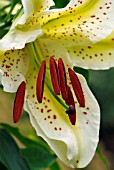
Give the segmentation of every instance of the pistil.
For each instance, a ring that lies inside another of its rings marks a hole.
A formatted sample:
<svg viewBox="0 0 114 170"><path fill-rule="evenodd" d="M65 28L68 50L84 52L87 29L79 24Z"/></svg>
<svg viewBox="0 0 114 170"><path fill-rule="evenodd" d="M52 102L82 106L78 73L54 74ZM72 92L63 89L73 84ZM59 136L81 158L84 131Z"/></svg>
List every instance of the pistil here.
<svg viewBox="0 0 114 170"><path fill-rule="evenodd" d="M75 103L72 92L70 89L69 85L68 87L68 97L65 101L66 103L69 107L69 109L65 112L68 114L70 121L72 124L73 125L75 125L76 121L76 114Z"/></svg>
<svg viewBox="0 0 114 170"><path fill-rule="evenodd" d="M66 113L69 115L73 115L75 112L74 106L72 105L70 105L68 110L66 110Z"/></svg>

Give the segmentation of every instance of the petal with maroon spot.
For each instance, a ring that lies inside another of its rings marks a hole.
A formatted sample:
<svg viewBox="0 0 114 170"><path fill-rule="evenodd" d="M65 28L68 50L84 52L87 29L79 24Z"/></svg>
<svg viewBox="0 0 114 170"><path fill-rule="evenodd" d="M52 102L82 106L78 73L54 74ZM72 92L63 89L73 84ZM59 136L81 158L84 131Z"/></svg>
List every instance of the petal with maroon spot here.
<svg viewBox="0 0 114 170"><path fill-rule="evenodd" d="M39 12L34 14L36 15L31 15L27 19L26 23L24 22L21 23L21 19L23 19L23 15L16 19L16 22L22 25L18 25L15 29L16 24L14 22L10 31L4 38L4 39L0 41L0 47L4 49L7 49L15 47L16 48L22 48L28 42L33 41L44 33L50 38L62 43L63 45L68 46L72 46L76 44L81 45L92 45L92 42L97 42L102 39L106 37L113 31L114 27L114 21L113 17L114 11L113 12L114 3L113 1L105 0L92 1L88 0L80 0L75 2L71 0L67 7L60 10L56 9L52 10L46 10L46 7L44 12L39 13ZM24 0L23 2L24 6L29 8L31 2L29 0L29 5L25 5L27 4ZM33 10L36 3L36 7L38 5L37 4L35 0L33 2ZM43 5L47 3L47 1L43 1ZM53 2L48 0L49 4ZM7 41L7 47L5 44Z"/></svg>
<svg viewBox="0 0 114 170"><path fill-rule="evenodd" d="M81 44L83 45L87 43L91 43L88 41L95 43L107 37L114 29L114 17L113 19L114 12L113 7L114 9L114 4L113 0L101 0L95 1L87 0L89 1L84 1L84 3L78 7L74 8L74 2L72 1L69 6L69 8L65 12L61 13L60 17L54 19L49 22L42 27L47 36L51 38L61 42L67 46L71 46L73 44ZM53 15L57 14L53 12ZM52 11L51 14L52 16Z"/></svg>
<svg viewBox="0 0 114 170"><path fill-rule="evenodd" d="M0 51L0 71L2 75L1 80L1 82L4 88L4 91L11 92L15 92L22 81L25 81L25 76L28 70L29 66L29 59L28 50L25 48L21 50L14 50L14 49L7 51Z"/></svg>
<svg viewBox="0 0 114 170"><path fill-rule="evenodd" d="M41 28L40 23L40 22L36 20L38 20L38 16L36 16L37 14L40 15L44 12L42 11L49 11L50 7L54 5L54 4L53 0L26 0L22 0L23 7L24 9L24 13L20 13L17 18L16 17L14 21L13 19L13 22L9 32L1 41L0 39L0 49L2 49L6 50L10 49L14 47L17 49L23 48L25 45L27 43L35 40L35 39L43 34L43 32ZM7 47L6 45L7 42Z"/></svg>
<svg viewBox="0 0 114 170"><path fill-rule="evenodd" d="M49 63L49 58L52 57L55 59L56 62L59 58L62 58L64 61L65 65L73 66L72 65L72 61L68 52L64 46L60 44L55 41L48 39L44 37L45 38L37 38L35 42L34 43L34 44L36 48L37 51L39 49L41 51L42 57L45 61L46 60L47 63ZM50 64L47 64L47 68L49 65Z"/></svg>
<svg viewBox="0 0 114 170"><path fill-rule="evenodd" d="M29 43L34 41L35 39L43 34L43 32L39 24L37 25L32 29L31 28L27 28L27 26L23 27L25 26L20 25L16 27L15 28L10 30L3 38L3 39L0 40L0 50L9 50L14 48L16 49L20 49L24 48L26 43Z"/></svg>
<svg viewBox="0 0 114 170"><path fill-rule="evenodd" d="M85 98L85 107L81 108L77 102L76 96L73 93L75 100L76 104L77 116L77 120L75 125L72 125L67 114L65 113L65 109L54 96L52 92L50 84L46 83L44 88L44 92L42 102L41 104L38 103L36 95L36 88L37 70L34 69L34 71L32 71L32 75L28 78L27 79L27 87L25 103L25 110L27 110L28 111L30 116L31 122L36 131L39 136L43 137L44 141L45 139L49 145L54 151L61 160L67 165L73 168L77 167L80 168L84 167L90 162L93 157L98 143L99 137L100 112L98 104L96 100L89 89L87 84L85 80L82 76L78 75L78 77L82 86ZM86 112L88 114L83 114ZM61 100L63 99L60 96ZM61 149L62 147L62 151L61 153Z"/></svg>
<svg viewBox="0 0 114 170"><path fill-rule="evenodd" d="M88 69L88 68L91 69L109 69L109 68L114 66L114 30L108 37L103 40L98 42L98 43L92 45L84 46L76 46L68 47L67 49L69 52L70 57L71 55L72 64L73 62L74 66L82 67Z"/></svg>
<svg viewBox="0 0 114 170"><path fill-rule="evenodd" d="M24 8L24 12L28 17L32 14L37 12L46 11L44 10L49 10L51 6L55 5L54 4L53 0L34 0L30 1L32 0L29 0L25 1L27 0L22 0L22 3Z"/></svg>
<svg viewBox="0 0 114 170"><path fill-rule="evenodd" d="M32 17L34 17L35 14L38 13L45 11L47 11L51 8L50 7L54 5L54 2L51 0L34 0L30 1L32 0L29 0L25 1L27 0L22 0L22 4L24 9L24 13L21 13L13 22L11 29L15 27L20 24L23 25L21 24L25 24L27 18Z"/></svg>

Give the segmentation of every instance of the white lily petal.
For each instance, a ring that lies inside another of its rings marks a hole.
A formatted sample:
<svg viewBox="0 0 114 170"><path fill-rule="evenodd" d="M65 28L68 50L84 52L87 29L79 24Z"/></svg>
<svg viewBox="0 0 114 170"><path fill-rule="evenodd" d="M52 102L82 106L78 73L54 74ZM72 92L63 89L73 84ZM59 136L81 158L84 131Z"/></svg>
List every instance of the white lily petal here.
<svg viewBox="0 0 114 170"><path fill-rule="evenodd" d="M79 1L75 0L74 2L74 0L70 0L70 1L67 6L63 8L53 9L52 9L48 11L43 11L42 15L38 17L42 17L41 18L40 22L43 23L40 25L46 24L44 23L48 23L48 21L50 21L54 19L57 19L62 16L67 15L67 12L69 15L69 12L72 13L70 10L73 8L75 8L77 12L81 10L80 9L86 8L90 3L90 0L88 3L88 0Z"/></svg>
<svg viewBox="0 0 114 170"><path fill-rule="evenodd" d="M69 6L69 9L62 13L58 13L59 15L60 16L56 19L50 20L51 21L44 25L43 24L43 29L47 36L48 36L52 39L56 39L58 41L62 42L62 41L67 45L69 41L69 37L72 36L72 40L75 39L75 43L79 44L80 45L84 40L86 44L85 38L86 39L87 39L95 43L105 38L109 35L111 34L111 33L114 29L114 18L112 17L114 14L114 9L113 11L114 6L114 2L109 0L103 0L93 1L87 0L84 5L82 3L82 7L80 6L77 8L73 8ZM51 17L54 15L55 17L56 13L55 13L50 15L53 15L49 17L53 18ZM79 36L83 38L81 38L79 40ZM75 36L74 34L75 32Z"/></svg>
<svg viewBox="0 0 114 170"><path fill-rule="evenodd" d="M68 52L64 46L60 44L59 44L55 41L45 38L38 38L34 43L36 47L36 51L37 50L39 49L41 52L42 56L41 56L43 61L43 59L46 60L48 62L49 62L49 58L52 56L53 56L55 60L59 60L57 59L62 58L64 59L64 63L67 65L72 66L72 62L71 57L70 57Z"/></svg>
<svg viewBox="0 0 114 170"><path fill-rule="evenodd" d="M29 113L30 119L30 121L32 125L36 131L37 135L40 136L50 145L51 142L51 147L54 151L55 149L53 148L56 148L56 154L59 156L61 153L61 159L65 164L69 165L69 161L67 157L66 158L67 152L67 148L66 144L58 140L58 141L47 137L43 131L41 129L37 122L33 117L31 110L30 110L27 101L24 106L25 110ZM62 149L62 153L61 151Z"/></svg>
<svg viewBox="0 0 114 170"><path fill-rule="evenodd" d="M22 0L22 3L24 8L24 12L28 17L32 14L38 12L40 12L45 10L45 11L50 9L50 7L54 5L54 1L52 0L31 0L33 1L29 0Z"/></svg>
<svg viewBox="0 0 114 170"><path fill-rule="evenodd" d="M29 0L22 0L22 4L24 9L24 13L20 15L20 16L15 19L12 25L11 29L15 27L20 24L23 25L21 24L25 24L27 18L32 15L32 17L35 13L39 12L39 13L43 11L49 10L50 7L54 5L54 4L53 0L46 0L48 1L44 0L31 0L33 1Z"/></svg>
<svg viewBox="0 0 114 170"><path fill-rule="evenodd" d="M25 44L33 41L38 37L42 35L43 33L43 32L40 27L39 25L38 25L34 27L34 30L23 31L20 29L21 30L17 29L16 31L11 30L1 41L0 39L0 49L7 50L15 48L16 49L21 49L25 47ZM7 43L7 47L6 45Z"/></svg>
<svg viewBox="0 0 114 170"><path fill-rule="evenodd" d="M23 50L11 50L4 52L2 51L0 55L0 73L2 74L1 81L2 84L4 88L4 91L11 92L15 92L17 89L19 85L22 81L25 81L25 77L24 77L26 74L28 70L29 60L28 56L27 58L28 53L27 53L26 49L21 49Z"/></svg>
<svg viewBox="0 0 114 170"><path fill-rule="evenodd" d="M58 156L65 164L73 168L77 167L81 168L85 166L90 162L93 157L98 143L99 135L100 113L98 104L96 100L89 89L85 80L82 76L78 75L79 78L82 86L85 98L86 104L87 105L83 108L79 107L78 103L77 105L76 103L77 117L77 121L75 126L71 124L63 106L59 103L53 95L50 90L50 84L45 86L44 95L42 103L39 104L36 98L36 85L37 73L38 71L34 68L33 72L32 70L32 75L27 78L27 86L26 101L26 105L25 109L29 112L31 118L31 122L37 132L37 134L43 137ZM63 151L62 153L61 151L61 147Z"/></svg>
<svg viewBox="0 0 114 170"><path fill-rule="evenodd" d="M41 1L33 0L34 1L28 0L22 0L23 5L24 9L24 13L19 15L13 22L13 23L9 32L1 41L0 39L0 49L8 50L13 48L18 49L24 48L25 44L33 41L38 37L42 35L43 33L42 29L41 28L39 23L33 27L29 27L29 29L26 22L27 19L33 20L31 19L31 15L33 17L36 12L38 12L38 14L43 11L49 10L50 6L54 5L54 2L51 0L39 0ZM6 45L7 42L7 47ZM29 17L30 15L30 19Z"/></svg>
<svg viewBox="0 0 114 170"><path fill-rule="evenodd" d="M95 44L86 46L77 46L67 47L68 52L71 57L72 62L74 65L75 66L82 67L88 69L109 69L109 68L114 66L114 36L114 32L113 30L112 34L105 39Z"/></svg>

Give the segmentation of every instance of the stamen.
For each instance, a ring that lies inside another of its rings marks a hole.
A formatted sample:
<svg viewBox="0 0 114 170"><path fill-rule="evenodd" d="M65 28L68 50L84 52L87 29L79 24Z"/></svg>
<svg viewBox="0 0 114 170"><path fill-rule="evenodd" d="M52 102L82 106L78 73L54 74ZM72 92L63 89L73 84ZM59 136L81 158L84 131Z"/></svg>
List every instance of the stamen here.
<svg viewBox="0 0 114 170"><path fill-rule="evenodd" d="M13 113L13 117L14 123L17 123L19 120L21 115L24 102L24 98L25 94L26 83L23 81L19 86L17 91L16 94L15 101L14 102Z"/></svg>
<svg viewBox="0 0 114 170"><path fill-rule="evenodd" d="M50 57L50 71L51 79L54 91L56 95L59 95L60 93L59 81L58 72L57 65L53 57Z"/></svg>
<svg viewBox="0 0 114 170"><path fill-rule="evenodd" d="M40 68L37 79L36 87L36 91L37 99L39 103L42 103L43 94L44 88L44 83L46 71L46 61L43 61Z"/></svg>
<svg viewBox="0 0 114 170"><path fill-rule="evenodd" d="M72 92L71 91L69 86L68 88L68 98L65 100L67 105L69 106L69 109L65 112L68 114L70 121L72 124L73 125L75 125L76 121L76 113L75 104Z"/></svg>
<svg viewBox="0 0 114 170"><path fill-rule="evenodd" d="M58 63L59 79L60 85L60 87L63 99L66 100L68 97L67 86L67 82L65 68L63 62L61 58L59 58Z"/></svg>
<svg viewBox="0 0 114 170"><path fill-rule="evenodd" d="M73 87L73 91L74 89L75 94L80 105L80 107L85 107L85 100L82 88L79 80L77 76L74 71L70 68L68 70L71 82L71 83Z"/></svg>

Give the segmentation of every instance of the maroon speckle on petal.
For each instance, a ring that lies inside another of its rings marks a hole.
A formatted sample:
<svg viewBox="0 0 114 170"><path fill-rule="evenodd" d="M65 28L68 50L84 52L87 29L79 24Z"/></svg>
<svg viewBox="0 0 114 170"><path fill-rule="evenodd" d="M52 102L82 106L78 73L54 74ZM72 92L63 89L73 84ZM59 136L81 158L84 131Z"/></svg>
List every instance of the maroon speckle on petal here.
<svg viewBox="0 0 114 170"><path fill-rule="evenodd" d="M88 120L87 122L86 120L86 124L89 124Z"/></svg>
<svg viewBox="0 0 114 170"><path fill-rule="evenodd" d="M50 119L50 116L48 116L48 119Z"/></svg>
<svg viewBox="0 0 114 170"><path fill-rule="evenodd" d="M55 127L54 130L57 131L57 127Z"/></svg>
<svg viewBox="0 0 114 170"><path fill-rule="evenodd" d="M41 113L43 113L43 109L41 109Z"/></svg>
<svg viewBox="0 0 114 170"><path fill-rule="evenodd" d="M84 116L85 115L89 114L87 112L83 112Z"/></svg>
<svg viewBox="0 0 114 170"><path fill-rule="evenodd" d="M55 115L52 116L54 117L52 118L57 119L57 116Z"/></svg>
<svg viewBox="0 0 114 170"><path fill-rule="evenodd" d="M48 108L47 113L51 112L51 109L49 109Z"/></svg>

